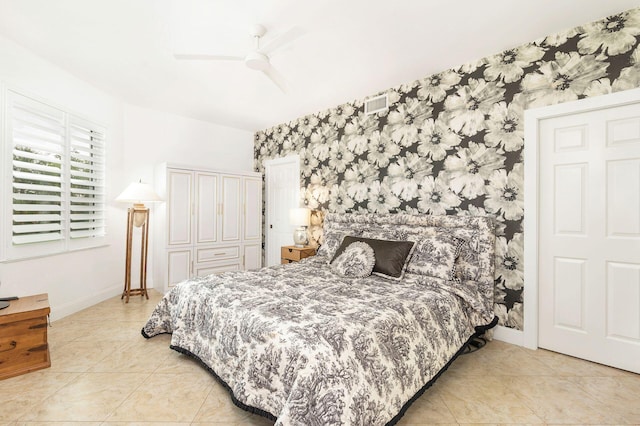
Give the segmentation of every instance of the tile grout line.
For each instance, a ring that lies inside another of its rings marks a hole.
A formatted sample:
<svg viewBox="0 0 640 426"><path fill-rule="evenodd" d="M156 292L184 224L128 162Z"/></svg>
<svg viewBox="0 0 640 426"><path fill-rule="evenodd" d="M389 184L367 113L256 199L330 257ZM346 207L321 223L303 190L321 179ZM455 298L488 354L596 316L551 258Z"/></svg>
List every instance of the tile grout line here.
<svg viewBox="0 0 640 426"><path fill-rule="evenodd" d="M198 415L204 406L209 396L213 391L214 385L209 385L209 390L207 394L203 400L200 406L189 423L191 426L195 421L195 420L198 416Z"/></svg>
<svg viewBox="0 0 640 426"><path fill-rule="evenodd" d="M106 416L102 421L101 424L103 424L108 421L110 417L112 417L115 412L127 402L128 402L132 395L146 383L153 376L154 372L149 372L145 378L139 382L138 386L134 387L120 403L112 410ZM136 373L139 374L141 373Z"/></svg>

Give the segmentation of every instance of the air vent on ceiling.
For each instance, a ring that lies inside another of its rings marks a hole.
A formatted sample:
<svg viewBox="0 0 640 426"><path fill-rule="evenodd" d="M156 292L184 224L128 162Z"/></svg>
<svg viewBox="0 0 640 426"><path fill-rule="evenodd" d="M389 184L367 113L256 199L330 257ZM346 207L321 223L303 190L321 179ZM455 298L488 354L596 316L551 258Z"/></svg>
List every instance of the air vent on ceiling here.
<svg viewBox="0 0 640 426"><path fill-rule="evenodd" d="M365 101L365 114L373 114L382 111L386 110L388 107L388 100L387 93L379 96L369 99Z"/></svg>

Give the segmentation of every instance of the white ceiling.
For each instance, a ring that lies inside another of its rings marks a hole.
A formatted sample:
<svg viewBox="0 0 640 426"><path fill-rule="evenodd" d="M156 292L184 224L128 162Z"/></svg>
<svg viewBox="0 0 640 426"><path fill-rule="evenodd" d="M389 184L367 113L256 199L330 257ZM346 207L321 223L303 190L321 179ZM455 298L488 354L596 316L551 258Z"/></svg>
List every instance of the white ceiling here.
<svg viewBox="0 0 640 426"><path fill-rule="evenodd" d="M363 98L394 86L481 58L541 37L638 6L639 0L229 0L0 0L0 33L76 76L132 104L253 131L262 129L350 101ZM246 68L242 62L177 61L172 53L243 55L254 46L247 29L258 22L268 29L262 44L296 26L304 35L270 55L272 64L287 81L288 91L285 95L261 73Z"/></svg>

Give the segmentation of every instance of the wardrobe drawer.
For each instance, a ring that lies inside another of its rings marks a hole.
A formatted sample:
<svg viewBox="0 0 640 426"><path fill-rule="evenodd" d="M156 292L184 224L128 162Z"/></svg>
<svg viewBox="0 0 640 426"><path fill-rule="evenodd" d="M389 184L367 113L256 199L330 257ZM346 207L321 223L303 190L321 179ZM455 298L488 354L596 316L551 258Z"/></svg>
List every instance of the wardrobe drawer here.
<svg viewBox="0 0 640 426"><path fill-rule="evenodd" d="M240 259L240 245L235 245L231 246L216 247L202 248L196 248L196 263L212 262L213 261L233 259Z"/></svg>

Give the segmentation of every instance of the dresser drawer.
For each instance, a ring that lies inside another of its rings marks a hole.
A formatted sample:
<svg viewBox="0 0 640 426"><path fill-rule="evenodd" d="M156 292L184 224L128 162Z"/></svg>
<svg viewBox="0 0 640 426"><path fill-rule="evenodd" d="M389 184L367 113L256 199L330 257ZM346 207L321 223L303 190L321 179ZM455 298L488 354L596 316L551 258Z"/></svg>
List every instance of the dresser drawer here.
<svg viewBox="0 0 640 426"><path fill-rule="evenodd" d="M281 257L282 263L287 263L296 262L302 259L315 255L315 248L309 247L301 247L303 248L292 246L285 246L281 248Z"/></svg>
<svg viewBox="0 0 640 426"><path fill-rule="evenodd" d="M196 248L196 263L202 263L216 261L220 260L235 259L240 259L240 246L233 245L233 246L214 247L204 248Z"/></svg>
<svg viewBox="0 0 640 426"><path fill-rule="evenodd" d="M48 322L46 316L38 317L0 324L0 379L2 379L10 377L50 366L50 361L47 340L47 330Z"/></svg>
<svg viewBox="0 0 640 426"><path fill-rule="evenodd" d="M204 264L196 266L195 271L195 276L204 276L212 274L217 274L225 272L233 271L237 271L241 270L241 265L236 262L232 263L218 262L213 262L215 263Z"/></svg>

